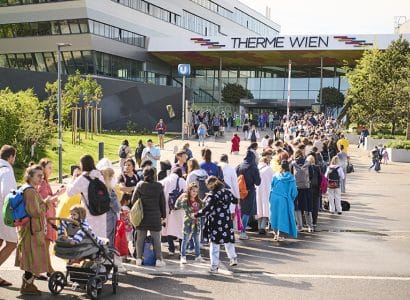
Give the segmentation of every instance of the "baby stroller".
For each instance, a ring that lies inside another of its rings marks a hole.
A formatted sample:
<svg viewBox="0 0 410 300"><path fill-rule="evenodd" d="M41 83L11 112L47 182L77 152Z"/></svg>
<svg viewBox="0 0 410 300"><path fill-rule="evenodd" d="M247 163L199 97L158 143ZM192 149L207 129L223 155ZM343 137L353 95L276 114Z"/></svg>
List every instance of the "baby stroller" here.
<svg viewBox="0 0 410 300"><path fill-rule="evenodd" d="M111 278L113 293L116 294L118 283L118 268L114 263L114 259L115 249L110 249L105 245L101 245L92 237L88 231L75 221L70 219L58 218L50 218L47 220L52 220L65 221L78 229L78 225L85 232L86 236L79 244L72 245L68 240L57 239L54 249L56 256L63 259L76 260L81 260L82 264L66 265L67 270L66 275L58 271L53 273L50 277L48 283L49 290L53 294L58 294L67 286L69 280L73 285L73 287L78 287L86 290L87 294L93 299L97 299L101 293L103 285Z"/></svg>

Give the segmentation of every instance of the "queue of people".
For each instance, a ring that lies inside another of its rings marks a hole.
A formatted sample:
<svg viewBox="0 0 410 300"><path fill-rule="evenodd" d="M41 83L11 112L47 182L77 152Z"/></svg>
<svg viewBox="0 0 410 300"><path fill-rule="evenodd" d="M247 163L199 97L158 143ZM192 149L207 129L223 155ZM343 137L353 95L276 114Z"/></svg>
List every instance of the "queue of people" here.
<svg viewBox="0 0 410 300"><path fill-rule="evenodd" d="M59 196L64 192L70 197L81 193L81 204L84 208L88 225L100 239L108 238L107 243L115 247L117 219L127 223L129 233L127 239L132 248L123 256L134 256L137 265L143 264L144 239L150 234L156 256L156 267L166 266L161 249L161 240L167 243L169 256L180 255L180 264L189 263L188 253L194 253L196 262L204 262L200 249L209 244L210 272L218 272L220 261L220 246L224 245L231 267L239 263L235 245L237 232L241 241L249 239L247 231L252 223L257 223L258 234L265 235L273 229L273 240L280 242L285 236L296 238L300 232L314 232L318 223L318 212L324 208L323 195L327 192L330 213L342 214L341 198L347 189L348 142L337 129L335 123L321 115L295 115L283 122L282 127L287 129L283 135L265 134L260 148L258 127L250 125L247 135L251 142L241 163L235 167L230 164L228 154L221 155L218 162L212 158L212 149L202 148L200 157L195 156L186 144L175 152L175 160L171 162L161 161L161 152L149 139L146 146L140 140L133 157L128 141L124 140L119 149L121 161L121 173L116 179L111 165L97 168L92 156L86 155L81 157L79 166L68 185L53 193L48 182L53 162L45 159L27 169L25 179L29 188L24 193L27 211L32 218L32 225L39 234L34 236L30 234L31 228L25 224L20 226L17 231L5 226L0 222L0 244L7 243L0 251L0 266L17 247L17 264L24 272L21 294L40 294L34 283L44 272L47 276L54 271L51 265L49 246L58 238L50 222L47 226L46 217L54 218ZM17 186L12 167L17 153L13 147L5 145L0 150L0 165L1 199ZM90 205L89 186L93 180L105 184L110 196L110 208L105 214L94 215ZM134 227L129 221L129 212L138 200L142 202L143 218L140 224ZM231 154L239 154L240 136L235 132L232 139ZM4 279L0 279L0 286L11 285ZM258 124L271 124L270 117ZM161 170L156 169L159 163Z"/></svg>

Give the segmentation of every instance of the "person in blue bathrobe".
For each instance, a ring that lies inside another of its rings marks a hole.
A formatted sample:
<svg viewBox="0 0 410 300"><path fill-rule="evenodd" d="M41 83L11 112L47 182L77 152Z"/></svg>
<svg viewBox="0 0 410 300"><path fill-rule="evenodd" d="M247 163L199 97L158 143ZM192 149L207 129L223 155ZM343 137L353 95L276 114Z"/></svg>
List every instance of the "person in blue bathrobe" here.
<svg viewBox="0 0 410 300"><path fill-rule="evenodd" d="M294 212L294 201L298 193L294 176L290 172L289 163L285 160L281 162L281 168L280 173L276 174L272 179L270 196L269 200L270 202L270 219L271 227L274 231L275 235L274 240L279 241L284 239L279 236L280 232L284 232L297 239L297 230Z"/></svg>

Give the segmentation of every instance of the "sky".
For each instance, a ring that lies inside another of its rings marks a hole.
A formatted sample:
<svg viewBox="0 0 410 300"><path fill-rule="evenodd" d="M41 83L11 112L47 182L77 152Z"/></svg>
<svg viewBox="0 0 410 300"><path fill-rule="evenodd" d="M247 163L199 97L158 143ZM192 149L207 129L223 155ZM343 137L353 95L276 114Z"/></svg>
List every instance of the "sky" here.
<svg viewBox="0 0 410 300"><path fill-rule="evenodd" d="M238 0L265 16L266 6L271 7L271 20L281 25L281 34L287 35L296 34L300 35L307 34L390 34L394 33L394 16L406 16L410 21L410 0L301 0Z"/></svg>

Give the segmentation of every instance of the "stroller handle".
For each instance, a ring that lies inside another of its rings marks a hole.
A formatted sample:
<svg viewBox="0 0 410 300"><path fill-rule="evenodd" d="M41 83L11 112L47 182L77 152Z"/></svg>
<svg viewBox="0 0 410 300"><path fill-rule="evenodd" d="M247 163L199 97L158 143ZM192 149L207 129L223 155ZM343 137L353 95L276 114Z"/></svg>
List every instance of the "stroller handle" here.
<svg viewBox="0 0 410 300"><path fill-rule="evenodd" d="M66 218L53 217L49 217L48 216L47 221L49 224L54 224L50 222L53 220L56 220L62 222L60 221L64 221L72 223L77 226L80 226L80 223L77 221L72 219Z"/></svg>

